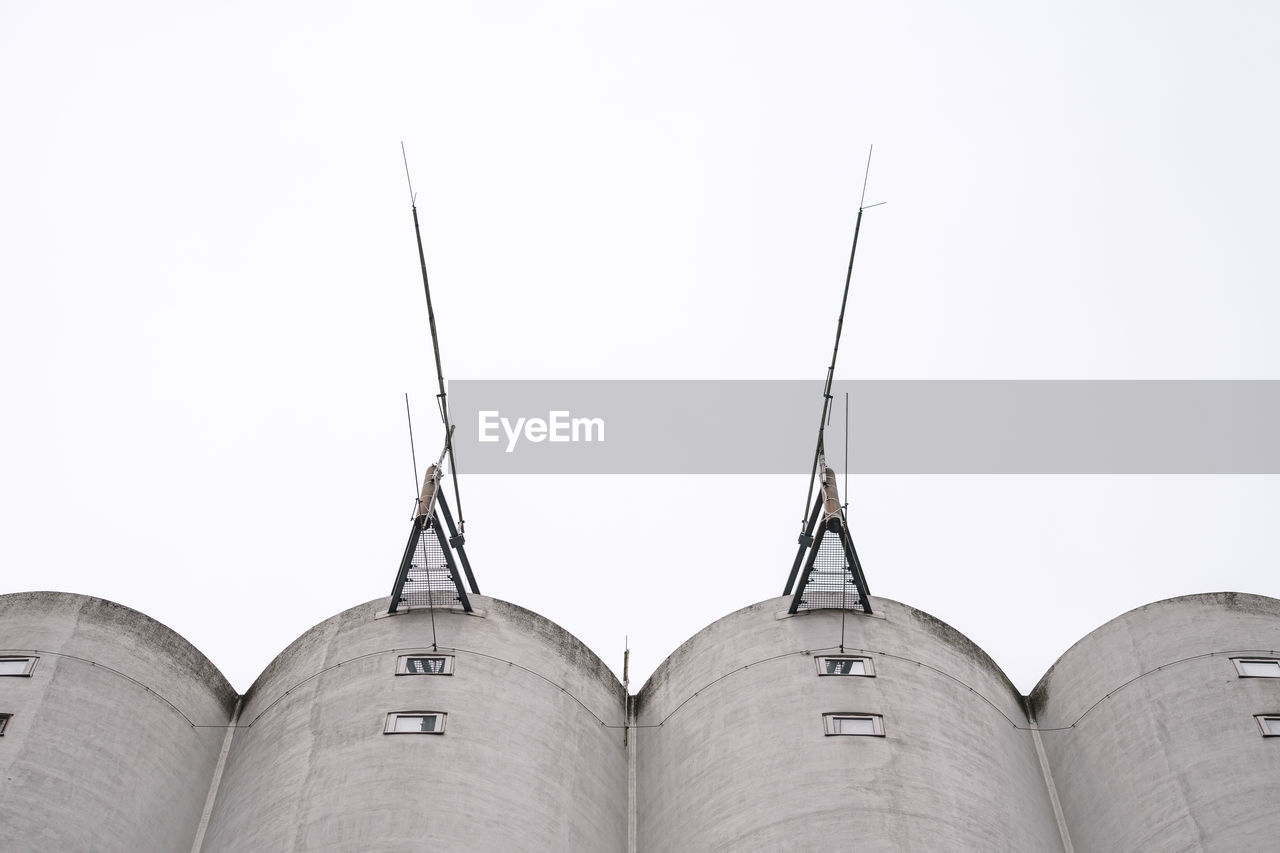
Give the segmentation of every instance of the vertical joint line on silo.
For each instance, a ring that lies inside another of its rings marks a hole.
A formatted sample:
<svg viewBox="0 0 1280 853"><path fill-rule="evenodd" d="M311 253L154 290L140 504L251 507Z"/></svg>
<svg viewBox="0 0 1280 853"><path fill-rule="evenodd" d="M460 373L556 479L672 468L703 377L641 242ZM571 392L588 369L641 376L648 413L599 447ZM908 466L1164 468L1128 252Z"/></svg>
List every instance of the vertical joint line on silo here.
<svg viewBox="0 0 1280 853"><path fill-rule="evenodd" d="M632 695L628 691L626 695L624 735L627 754L627 847L628 853L636 853L637 847L636 754L635 708Z"/></svg>
<svg viewBox="0 0 1280 853"><path fill-rule="evenodd" d="M221 779L233 737L237 727L242 707L243 697L238 698L226 731L214 771L204 807L193 843L192 853L201 853L204 838L216 799Z"/></svg>
<svg viewBox="0 0 1280 853"><path fill-rule="evenodd" d="M1065 853L1074 853L1073 847L1046 753L1043 746L1037 719L1028 711L1029 726L1037 756L1044 778Z"/></svg>

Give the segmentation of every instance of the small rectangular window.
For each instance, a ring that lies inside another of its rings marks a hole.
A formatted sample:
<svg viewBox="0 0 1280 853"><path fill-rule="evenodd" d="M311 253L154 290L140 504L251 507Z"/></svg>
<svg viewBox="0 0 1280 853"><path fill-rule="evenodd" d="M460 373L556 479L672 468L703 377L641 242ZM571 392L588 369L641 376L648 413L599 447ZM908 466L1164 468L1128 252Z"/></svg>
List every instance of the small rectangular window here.
<svg viewBox="0 0 1280 853"><path fill-rule="evenodd" d="M871 658L856 656L820 656L816 658L819 676L863 676L874 677L874 667Z"/></svg>
<svg viewBox="0 0 1280 853"><path fill-rule="evenodd" d="M410 711L388 713L383 733L442 734L444 729L446 714L442 712Z"/></svg>
<svg viewBox="0 0 1280 853"><path fill-rule="evenodd" d="M4 714L0 714L0 736L3 736L12 715L6 713Z"/></svg>
<svg viewBox="0 0 1280 853"><path fill-rule="evenodd" d="M882 716L874 714L850 713L831 713L823 715L826 735L884 736L883 721Z"/></svg>
<svg viewBox="0 0 1280 853"><path fill-rule="evenodd" d="M447 655L418 653L414 654L401 655L397 662L397 675L451 675L453 671L453 656Z"/></svg>
<svg viewBox="0 0 1280 853"><path fill-rule="evenodd" d="M1240 677L1261 677L1280 678L1280 660L1264 658L1234 658L1233 661Z"/></svg>
<svg viewBox="0 0 1280 853"><path fill-rule="evenodd" d="M38 659L30 656L0 656L0 676L30 676Z"/></svg>
<svg viewBox="0 0 1280 853"><path fill-rule="evenodd" d="M1258 722L1264 737L1270 737L1275 736L1280 738L1280 714L1273 714L1271 715L1257 715L1255 718Z"/></svg>

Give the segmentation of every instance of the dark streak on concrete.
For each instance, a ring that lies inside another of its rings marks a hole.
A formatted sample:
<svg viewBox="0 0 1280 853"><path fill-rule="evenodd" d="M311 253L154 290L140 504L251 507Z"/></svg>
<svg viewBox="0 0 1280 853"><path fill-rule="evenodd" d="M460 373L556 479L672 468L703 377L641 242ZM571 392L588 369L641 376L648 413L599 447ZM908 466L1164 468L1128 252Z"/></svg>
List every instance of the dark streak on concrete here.
<svg viewBox="0 0 1280 853"><path fill-rule="evenodd" d="M207 686L229 717L239 696L222 673L202 652L174 630L141 612L109 600L80 594L51 591L33 591L0 595L0 619L9 609L29 615L32 611L67 612L74 609L78 618L99 625L118 627L120 636L128 638L140 648L161 649L165 654L158 659L178 671L192 673L198 682ZM146 685L163 695L163 685Z"/></svg>

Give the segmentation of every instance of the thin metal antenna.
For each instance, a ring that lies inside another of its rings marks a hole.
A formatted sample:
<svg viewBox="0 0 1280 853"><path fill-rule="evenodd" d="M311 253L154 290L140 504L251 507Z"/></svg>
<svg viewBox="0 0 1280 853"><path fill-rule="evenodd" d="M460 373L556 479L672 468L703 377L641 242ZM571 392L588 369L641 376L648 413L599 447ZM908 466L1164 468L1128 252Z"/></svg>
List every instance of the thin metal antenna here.
<svg viewBox="0 0 1280 853"><path fill-rule="evenodd" d="M401 141L402 155L404 162L409 191L411 199L411 206L416 206L416 195L413 190L412 185L411 178L407 161L407 155L403 141Z"/></svg>
<svg viewBox="0 0 1280 853"><path fill-rule="evenodd" d="M839 648L840 653L843 654L845 650L846 618L848 609L847 598L847 590L845 590L842 595L841 624L841 634Z"/></svg>
<svg viewBox="0 0 1280 853"><path fill-rule="evenodd" d="M439 389L437 399L440 413L446 429L446 448L450 463L450 469L458 512L458 526L459 534L465 534L465 521L458 484L456 463L452 441L452 429L447 406L447 397L441 363L437 330L420 230L419 218L416 208L416 196L413 191L403 142L401 142L410 194L416 239L424 288L428 311L428 316Z"/></svg>
<svg viewBox="0 0 1280 853"><path fill-rule="evenodd" d="M844 440L844 467L845 481L844 488L845 502L844 506L847 507L849 503L849 487L848 483L849 473L849 453L848 449L849 435L849 394L846 390L845 395Z"/></svg>
<svg viewBox="0 0 1280 853"><path fill-rule="evenodd" d="M849 421L849 395L847 390L844 395L845 408L844 413L844 458L845 488L844 492L845 502L841 509L843 513L849 502L848 477L849 470L848 455ZM842 655L845 650L845 641L848 591L847 583L842 585L841 632L839 648ZM864 179L864 196L865 194L865 177Z"/></svg>
<svg viewBox="0 0 1280 853"><path fill-rule="evenodd" d="M870 145L867 162L864 174L864 184L861 197L860 198L860 210L865 207L865 193L869 176L869 168L874 145Z"/></svg>
<svg viewBox="0 0 1280 853"><path fill-rule="evenodd" d="M819 460L824 451L823 433L829 420L830 403L832 399L831 390L846 310L854 261L863 213L869 207L864 204L873 145L869 151L860 204L856 221L849 263L847 271L832 357L826 378L823 395L824 397L822 415L819 422L819 433L804 507L800 521L801 534L803 539L809 505L818 468ZM872 206L881 206L882 202Z"/></svg>
<svg viewBox="0 0 1280 853"><path fill-rule="evenodd" d="M406 413L408 424L409 437L413 466L414 484L415 502L421 502L420 491L421 487L418 477L418 470L416 464L416 453L408 394L406 391L404 395L405 399Z"/></svg>
<svg viewBox="0 0 1280 853"><path fill-rule="evenodd" d="M629 685L629 635L624 635L624 650L623 673L623 684L625 690Z"/></svg>
<svg viewBox="0 0 1280 853"><path fill-rule="evenodd" d="M432 652L438 651L437 642L436 624L434 617L434 597L428 583L428 589L427 596L432 632Z"/></svg>
<svg viewBox="0 0 1280 853"><path fill-rule="evenodd" d="M633 720L633 697L629 689L629 635L624 635L623 682L625 702L625 714L623 730L623 747L629 746L629 735Z"/></svg>

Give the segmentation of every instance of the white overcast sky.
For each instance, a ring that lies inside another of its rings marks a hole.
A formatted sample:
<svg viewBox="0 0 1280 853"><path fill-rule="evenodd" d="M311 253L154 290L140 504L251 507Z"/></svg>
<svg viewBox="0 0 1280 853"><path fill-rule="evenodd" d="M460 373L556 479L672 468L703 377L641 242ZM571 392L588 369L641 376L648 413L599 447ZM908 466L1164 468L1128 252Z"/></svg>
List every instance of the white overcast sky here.
<svg viewBox="0 0 1280 853"><path fill-rule="evenodd" d="M448 378L823 378L869 144L876 145L865 216L839 378L1277 379L1280 4L1256 3L293 3L0 3L0 447L0 590L56 589L102 596L141 610L187 636L244 691L275 654L314 623L390 590L414 495L401 393L414 397L421 460L440 446L430 348L399 143L409 147ZM850 500L854 533L873 592L926 609L978 641L1025 692L1077 638L1127 609L1171 595L1225 589L1280 595L1274 532L1280 506L1278 477L855 477ZM555 619L619 670L627 634L637 681L694 632L735 609L782 592L804 495L804 477L469 477L460 459L469 551L481 589ZM715 435L687 436L715 453Z"/></svg>

